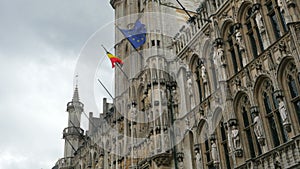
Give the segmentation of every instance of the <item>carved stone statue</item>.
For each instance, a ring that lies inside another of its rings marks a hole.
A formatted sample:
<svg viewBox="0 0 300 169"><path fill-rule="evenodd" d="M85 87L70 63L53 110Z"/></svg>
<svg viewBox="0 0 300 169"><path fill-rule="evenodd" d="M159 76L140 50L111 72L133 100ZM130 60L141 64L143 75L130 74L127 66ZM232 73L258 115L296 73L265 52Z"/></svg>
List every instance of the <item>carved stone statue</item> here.
<svg viewBox="0 0 300 169"><path fill-rule="evenodd" d="M153 152L155 147L155 144L153 138L151 138L150 141L150 151Z"/></svg>
<svg viewBox="0 0 300 169"><path fill-rule="evenodd" d="M219 66L226 64L225 63L224 53L224 49L221 47L220 46L217 50L217 56L219 61L217 62L219 62Z"/></svg>
<svg viewBox="0 0 300 169"><path fill-rule="evenodd" d="M212 141L211 148L212 158L214 162L218 162L219 161L218 159L218 155L217 152L218 154L217 150L217 146L215 142L216 141Z"/></svg>
<svg viewBox="0 0 300 169"><path fill-rule="evenodd" d="M196 169L201 169L202 168L201 165L201 155L199 151L200 150L196 150L195 161L196 159Z"/></svg>
<svg viewBox="0 0 300 169"><path fill-rule="evenodd" d="M264 30L264 26L261 14L259 13L261 12L257 12L255 18L256 23L258 28L259 28L260 32L263 30Z"/></svg>
<svg viewBox="0 0 300 169"><path fill-rule="evenodd" d="M215 67L219 68L217 67L220 67L223 63L224 65L224 49L220 46L218 46L214 53L213 58L213 60Z"/></svg>
<svg viewBox="0 0 300 169"><path fill-rule="evenodd" d="M282 0L277 0L277 3L280 10L280 12L284 12L283 4Z"/></svg>
<svg viewBox="0 0 300 169"><path fill-rule="evenodd" d="M194 97L193 88L193 84L192 79L190 74L188 74L188 78L187 83L188 93L190 97L190 103L192 109L195 105Z"/></svg>
<svg viewBox="0 0 300 169"><path fill-rule="evenodd" d="M238 30L235 35L236 40L239 46L239 50L242 51L246 50L245 49L245 47L243 41L241 32Z"/></svg>
<svg viewBox="0 0 300 169"><path fill-rule="evenodd" d="M166 151L169 150L170 147L169 146L170 144L168 132L164 132L164 146Z"/></svg>
<svg viewBox="0 0 300 169"><path fill-rule="evenodd" d="M184 169L184 166L183 159L180 158L179 160L178 167L180 169Z"/></svg>
<svg viewBox="0 0 300 169"><path fill-rule="evenodd" d="M257 138L258 139L264 138L263 137L263 129L262 122L258 114L256 114L256 116L254 118L254 131Z"/></svg>
<svg viewBox="0 0 300 169"><path fill-rule="evenodd" d="M134 121L138 120L137 119L137 111L136 107L132 107L131 112L131 119Z"/></svg>
<svg viewBox="0 0 300 169"><path fill-rule="evenodd" d="M104 163L104 159L102 155L99 159L98 165L97 163L99 169L104 169L103 163L104 165L103 161Z"/></svg>
<svg viewBox="0 0 300 169"><path fill-rule="evenodd" d="M201 66L201 75L203 82L203 83L207 83L207 80L206 69L203 63Z"/></svg>
<svg viewBox="0 0 300 169"><path fill-rule="evenodd" d="M233 147L236 151L236 149L240 149L241 147L240 142L239 131L235 125L234 125L231 131L231 135L233 144Z"/></svg>
<svg viewBox="0 0 300 169"><path fill-rule="evenodd" d="M150 102L150 96L147 94L145 94L144 97L144 102L145 108L146 110L150 108L151 103Z"/></svg>
<svg viewBox="0 0 300 169"><path fill-rule="evenodd" d="M280 114L283 124L286 124L287 122L287 111L284 103L282 98L278 99L279 101L279 110Z"/></svg>
<svg viewBox="0 0 300 169"><path fill-rule="evenodd" d="M190 75L188 75L187 85L188 89L188 92L191 97L193 94L192 86L193 84L192 80Z"/></svg>

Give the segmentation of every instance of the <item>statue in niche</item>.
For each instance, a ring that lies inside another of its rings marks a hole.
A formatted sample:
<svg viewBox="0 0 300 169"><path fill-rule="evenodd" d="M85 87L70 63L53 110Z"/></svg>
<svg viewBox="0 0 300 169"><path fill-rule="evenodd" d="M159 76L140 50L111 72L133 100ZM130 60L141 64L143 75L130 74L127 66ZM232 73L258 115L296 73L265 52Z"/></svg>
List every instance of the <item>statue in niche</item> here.
<svg viewBox="0 0 300 169"><path fill-rule="evenodd" d="M150 151L153 152L155 147L154 141L152 137L150 140Z"/></svg>
<svg viewBox="0 0 300 169"><path fill-rule="evenodd" d="M236 40L239 46L239 50L242 51L246 50L245 49L245 46L244 46L241 32L238 30L237 31L235 35Z"/></svg>
<svg viewBox="0 0 300 169"><path fill-rule="evenodd" d="M283 3L282 0L277 0L277 3L281 13L284 13Z"/></svg>
<svg viewBox="0 0 300 169"><path fill-rule="evenodd" d="M255 19L258 29L259 27L260 33L263 29L264 31L264 26L263 22L262 17L259 11L256 13Z"/></svg>
<svg viewBox="0 0 300 169"><path fill-rule="evenodd" d="M222 47L219 47L217 50L217 54L220 64L219 62L219 66L225 65L224 50Z"/></svg>
<svg viewBox="0 0 300 169"><path fill-rule="evenodd" d="M188 92L190 96L193 96L193 89L192 88L193 84L192 79L190 75L188 75L187 85L188 87Z"/></svg>
<svg viewBox="0 0 300 169"><path fill-rule="evenodd" d="M239 133L239 129L238 131L237 126L234 125L231 131L231 134L233 145L234 150L242 148L241 147Z"/></svg>
<svg viewBox="0 0 300 169"><path fill-rule="evenodd" d="M102 155L99 159L98 164L99 168L102 169L103 169L104 166L103 165L104 159Z"/></svg>
<svg viewBox="0 0 300 169"><path fill-rule="evenodd" d="M278 100L279 104L278 102L279 108L278 107L280 114L283 124L286 124L287 122L287 111L285 105L285 104L282 98L278 98Z"/></svg>
<svg viewBox="0 0 300 169"><path fill-rule="evenodd" d="M196 152L194 153L196 153L195 157L196 163L196 169L201 169L202 168L201 165L201 153L199 151L201 150L196 150Z"/></svg>
<svg viewBox="0 0 300 169"><path fill-rule="evenodd" d="M213 59L217 75L218 81L225 80L226 76L225 66L224 68L225 64L226 65L224 53L224 50L220 44L215 51L213 57Z"/></svg>
<svg viewBox="0 0 300 169"><path fill-rule="evenodd" d="M204 65L205 64L201 64L201 75L203 82L203 83L207 83L207 80L206 69Z"/></svg>
<svg viewBox="0 0 300 169"><path fill-rule="evenodd" d="M178 166L179 169L184 169L184 165L183 160L184 159L180 158L177 160L179 161Z"/></svg>
<svg viewBox="0 0 300 169"><path fill-rule="evenodd" d="M193 85L192 78L190 73L188 73L187 76L188 77L187 82L188 93L190 97L190 103L192 109L195 105L194 98L193 89Z"/></svg>
<svg viewBox="0 0 300 169"><path fill-rule="evenodd" d="M161 147L161 134L160 134L156 135L156 137L157 149L159 149L160 151Z"/></svg>
<svg viewBox="0 0 300 169"><path fill-rule="evenodd" d="M258 140L262 138L263 138L263 129L262 122L258 114L256 114L253 121L254 121L254 132Z"/></svg>
<svg viewBox="0 0 300 169"><path fill-rule="evenodd" d="M150 102L151 98L151 94L145 94L144 99L145 108L146 110L150 108L151 106L151 100Z"/></svg>
<svg viewBox="0 0 300 169"><path fill-rule="evenodd" d="M212 158L214 162L218 162L217 147L216 143L214 142L216 141L212 141L211 148L211 150Z"/></svg>
<svg viewBox="0 0 300 169"><path fill-rule="evenodd" d="M176 89L172 89L171 93L174 104L177 105L178 103L178 98L179 100L178 95L178 94Z"/></svg>
<svg viewBox="0 0 300 169"><path fill-rule="evenodd" d="M169 136L167 130L164 132L164 145L167 152L169 149L169 143L170 145Z"/></svg>

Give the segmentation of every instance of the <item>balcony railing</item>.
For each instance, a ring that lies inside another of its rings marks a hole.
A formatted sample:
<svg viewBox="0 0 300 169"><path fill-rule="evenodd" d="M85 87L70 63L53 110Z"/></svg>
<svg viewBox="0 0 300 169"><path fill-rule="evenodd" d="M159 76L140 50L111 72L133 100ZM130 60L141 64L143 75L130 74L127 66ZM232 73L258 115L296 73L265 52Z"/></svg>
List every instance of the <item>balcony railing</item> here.
<svg viewBox="0 0 300 169"><path fill-rule="evenodd" d="M63 132L63 138L69 135L75 135L82 136L84 134L84 130L79 127L68 127L64 129Z"/></svg>
<svg viewBox="0 0 300 169"><path fill-rule="evenodd" d="M300 167L300 155L299 157L300 150L299 148L300 144L300 136L297 136L297 137L277 147L266 153L265 153L258 157L251 160L240 166L236 167L238 169L247 169L254 165L254 168L259 168L257 169L264 168L293 168L297 166Z"/></svg>
<svg viewBox="0 0 300 169"><path fill-rule="evenodd" d="M73 157L65 157L67 158L62 158L58 160L56 164L58 167L58 169L72 169L73 167Z"/></svg>

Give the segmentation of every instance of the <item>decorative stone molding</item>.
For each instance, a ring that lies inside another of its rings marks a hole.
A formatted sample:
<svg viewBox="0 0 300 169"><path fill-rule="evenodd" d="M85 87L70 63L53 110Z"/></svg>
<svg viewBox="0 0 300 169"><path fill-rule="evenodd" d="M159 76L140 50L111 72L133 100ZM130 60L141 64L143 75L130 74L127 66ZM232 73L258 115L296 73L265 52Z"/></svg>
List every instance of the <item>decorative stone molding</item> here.
<svg viewBox="0 0 300 169"><path fill-rule="evenodd" d="M288 118L288 114L285 103L284 102L284 98L283 91L281 90L275 90L273 94L278 101L279 107L278 106L279 111L283 124L284 127L287 132L291 132L291 124Z"/></svg>
<svg viewBox="0 0 300 169"><path fill-rule="evenodd" d="M250 111L254 118L253 122L254 124L254 132L257 138L260 145L263 146L265 145L265 140L263 126L261 125L263 125L261 120L259 116L259 111L258 106L252 106L250 109Z"/></svg>
<svg viewBox="0 0 300 169"><path fill-rule="evenodd" d="M223 45L224 43L222 38L218 38L214 40L216 41L213 42L213 44L215 47L219 47Z"/></svg>
<svg viewBox="0 0 300 169"><path fill-rule="evenodd" d="M171 161L172 159L170 154L165 153L156 155L153 157L153 161L156 163L157 167L164 166L169 166L171 165Z"/></svg>
<svg viewBox="0 0 300 169"><path fill-rule="evenodd" d="M238 122L237 124L237 119L231 119L229 120L228 121L228 125L231 129L231 137L230 137L232 140L233 145L231 146L233 146L233 150L236 157L242 157L243 155L243 151L242 146L240 140L240 136L238 128L237 130Z"/></svg>
<svg viewBox="0 0 300 169"><path fill-rule="evenodd" d="M139 168L142 169L148 169L149 168L151 164L151 160L147 158L143 160L138 163Z"/></svg>

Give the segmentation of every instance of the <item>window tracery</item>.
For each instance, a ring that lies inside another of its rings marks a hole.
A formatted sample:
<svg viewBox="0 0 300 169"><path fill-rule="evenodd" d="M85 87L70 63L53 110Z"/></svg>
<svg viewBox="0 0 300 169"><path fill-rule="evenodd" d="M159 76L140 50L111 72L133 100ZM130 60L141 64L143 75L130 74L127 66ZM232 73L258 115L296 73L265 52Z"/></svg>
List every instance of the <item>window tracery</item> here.
<svg viewBox="0 0 300 169"><path fill-rule="evenodd" d="M288 103L292 103L290 107L291 109L290 113L292 117L296 117L290 119L294 120L298 121L299 126L300 124L300 74L297 74L297 71L295 63L292 61L290 61L284 69L283 76L281 80L282 86L283 89L287 89L285 90L284 90L286 98L287 104L289 105Z"/></svg>
<svg viewBox="0 0 300 169"><path fill-rule="evenodd" d="M253 158L261 154L262 153L261 148L258 143L258 141L256 136L254 132L254 126L255 128L254 121L254 116L251 115L250 108L251 107L249 99L247 95L245 94L244 94L238 103L237 107L237 111L236 113L238 118L239 124L240 128L241 126L241 131L245 131L242 134L242 138L244 138L244 144L245 148L244 148L246 155L247 158Z"/></svg>
<svg viewBox="0 0 300 169"><path fill-rule="evenodd" d="M260 87L258 101L260 109L263 114L264 115L261 116L266 118L262 118L262 122L266 124L267 128L266 137L271 138L272 142L272 147L276 147L283 143L287 141L287 136L283 127L283 123L278 109L278 102L274 95L274 88L272 83L270 79L265 79Z"/></svg>
<svg viewBox="0 0 300 169"><path fill-rule="evenodd" d="M267 14L269 18L269 23L270 21L273 32L272 33L275 37L275 39L273 40L278 40L283 34L283 33L287 31L287 28L284 17L283 16L283 12L281 12L281 1L272 0L268 0L265 5L267 10Z"/></svg>
<svg viewBox="0 0 300 169"><path fill-rule="evenodd" d="M253 58L254 58L258 57L259 53L261 53L264 49L262 38L259 29L263 28L261 13L255 14L255 8L249 7L244 14L244 18L243 23L245 30L246 36L249 43L249 50L250 48L249 54L253 56Z"/></svg>

